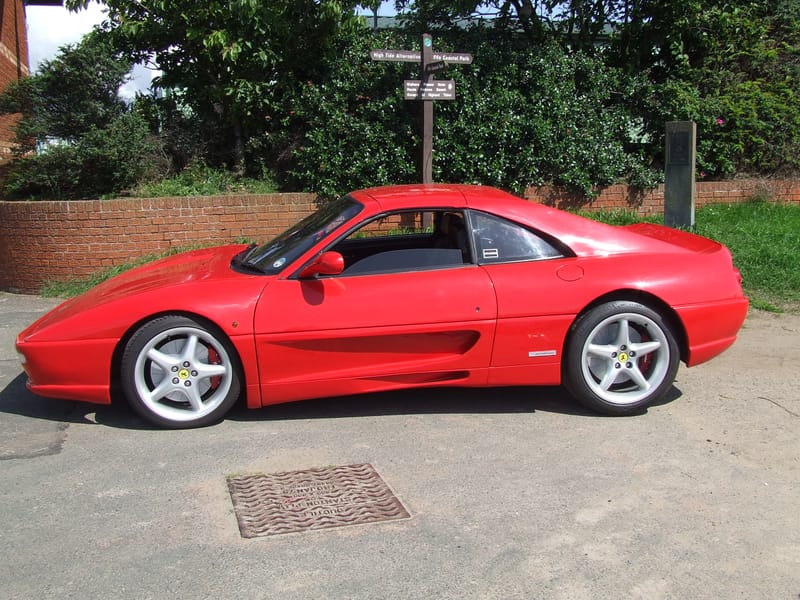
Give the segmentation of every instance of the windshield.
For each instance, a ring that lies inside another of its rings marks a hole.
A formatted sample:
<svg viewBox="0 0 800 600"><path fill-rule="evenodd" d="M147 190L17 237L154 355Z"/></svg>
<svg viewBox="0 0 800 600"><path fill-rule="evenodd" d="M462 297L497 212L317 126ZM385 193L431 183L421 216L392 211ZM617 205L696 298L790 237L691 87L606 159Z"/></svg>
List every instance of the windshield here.
<svg viewBox="0 0 800 600"><path fill-rule="evenodd" d="M360 212L363 206L348 195L335 200L330 201L314 213L308 216L267 243L253 248L242 257L241 264L267 274L276 274L312 247L331 232Z"/></svg>

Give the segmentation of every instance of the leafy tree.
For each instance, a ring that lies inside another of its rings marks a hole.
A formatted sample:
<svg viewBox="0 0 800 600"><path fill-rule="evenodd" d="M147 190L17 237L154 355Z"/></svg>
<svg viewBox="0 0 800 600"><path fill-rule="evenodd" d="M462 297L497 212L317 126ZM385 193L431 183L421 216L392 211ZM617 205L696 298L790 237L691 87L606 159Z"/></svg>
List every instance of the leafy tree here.
<svg viewBox="0 0 800 600"><path fill-rule="evenodd" d="M131 111L116 93L130 71L130 62L118 56L101 35L91 34L78 45L64 47L53 60L44 62L37 74L12 83L0 97L0 113L23 113L15 133L17 159L10 164L3 186L4 192L11 197L44 197L52 199L94 197L123 189L135 183L158 165L159 152L157 144L150 137L146 121Z"/></svg>
<svg viewBox="0 0 800 600"><path fill-rule="evenodd" d="M452 29L470 18L491 19L493 27L505 31L510 35L517 35L522 31L530 43L540 43L547 40L560 42L564 47L588 53L595 51L598 41L607 36L609 29L626 20L635 9L638 0L492 0L481 2L474 0L460 0L456 2L441 0L398 0L395 4L415 30L434 28Z"/></svg>
<svg viewBox="0 0 800 600"><path fill-rule="evenodd" d="M102 27L115 46L143 60L151 60L163 73L154 85L178 94L209 142L207 159L214 164L228 164L243 173L247 165L258 168L260 154L269 153L271 161L281 156L283 136L264 137L274 133L292 102L299 83L319 78L322 59L332 51L332 40L338 31L358 26L354 2L339 2L332 0L212 0L202 3L185 0L170 2L163 0L105 0L109 17ZM66 5L73 10L85 7L89 0L67 0ZM254 148L250 140L259 140ZM265 138L271 142L264 147Z"/></svg>
<svg viewBox="0 0 800 600"><path fill-rule="evenodd" d="M353 10L358 4L376 9L380 2L317 0L212 0L201 5L182 0L105 0L109 16L86 47L73 48L36 77L14 84L0 100L2 109L26 114L19 128L20 153L54 137L65 143L30 162L22 161L7 188L22 195L48 189L65 196L123 186L157 162L147 130L159 136L175 168L206 163L259 177L274 171L281 174L281 184L334 195L355 187L418 180L420 103L403 100L402 79L418 77L417 64L370 62L369 49L383 47L415 48L422 30L435 33L437 50L471 51L476 58L472 67L449 67L447 77L457 80L458 100L437 103L433 175L440 180L481 182L519 190L533 183L558 183L591 193L595 187L623 179L643 185L654 182L663 153L664 121L690 119L699 125L698 163L703 176L722 177L737 173L797 173L800 169L800 0L692 0L681 4L668 0L396 0L408 28L378 33L365 29ZM115 92L131 61L150 61L162 71L152 95L139 97L130 108L119 101ZM111 164L104 157L129 164L100 175L91 164ZM66 0L69 8L80 9L89 0ZM476 24L473 16L493 17L490 23ZM136 167L135 156L149 157Z"/></svg>
<svg viewBox="0 0 800 600"><path fill-rule="evenodd" d="M130 62L117 56L107 41L98 35L89 35L80 44L64 46L53 60L43 62L36 75L13 81L0 97L0 113L22 113L23 117L16 130L16 152L25 155L49 140L56 139L62 142L75 142L90 128L101 128L126 111L126 106L118 96L118 89L126 80L131 68Z"/></svg>

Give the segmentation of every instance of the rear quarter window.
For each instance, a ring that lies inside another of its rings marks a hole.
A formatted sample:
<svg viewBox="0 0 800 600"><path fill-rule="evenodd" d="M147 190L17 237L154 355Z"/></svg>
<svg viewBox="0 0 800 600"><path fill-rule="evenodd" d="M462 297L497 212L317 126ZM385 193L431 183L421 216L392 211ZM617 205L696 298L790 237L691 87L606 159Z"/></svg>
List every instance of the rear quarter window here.
<svg viewBox="0 0 800 600"><path fill-rule="evenodd" d="M517 223L486 213L475 212L471 214L473 236L475 240L479 264L488 264L556 258L563 257L563 253L556 247L539 234Z"/></svg>

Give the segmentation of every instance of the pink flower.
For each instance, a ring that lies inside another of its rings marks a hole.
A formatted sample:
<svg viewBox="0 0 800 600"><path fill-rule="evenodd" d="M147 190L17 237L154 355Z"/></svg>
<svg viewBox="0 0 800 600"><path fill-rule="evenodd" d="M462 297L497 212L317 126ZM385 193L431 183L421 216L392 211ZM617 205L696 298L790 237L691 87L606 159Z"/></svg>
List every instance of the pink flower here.
<svg viewBox="0 0 800 600"><path fill-rule="evenodd" d="M725 120L721 118L717 118L716 121L716 122L718 126L722 126L725 125Z"/></svg>

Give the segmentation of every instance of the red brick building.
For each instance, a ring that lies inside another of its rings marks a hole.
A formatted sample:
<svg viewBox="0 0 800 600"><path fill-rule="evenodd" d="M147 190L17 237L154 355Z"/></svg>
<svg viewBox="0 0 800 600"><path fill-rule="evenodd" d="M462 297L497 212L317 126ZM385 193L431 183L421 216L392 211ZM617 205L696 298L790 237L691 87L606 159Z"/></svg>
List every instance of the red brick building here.
<svg viewBox="0 0 800 600"><path fill-rule="evenodd" d="M2 7L0 14L0 91L5 89L9 83L22 77L29 75L29 61L25 12L25 5L41 5L58 6L62 5L62 0L0 0ZM13 126L17 120L15 116L0 116L0 163L10 156L13 137Z"/></svg>

